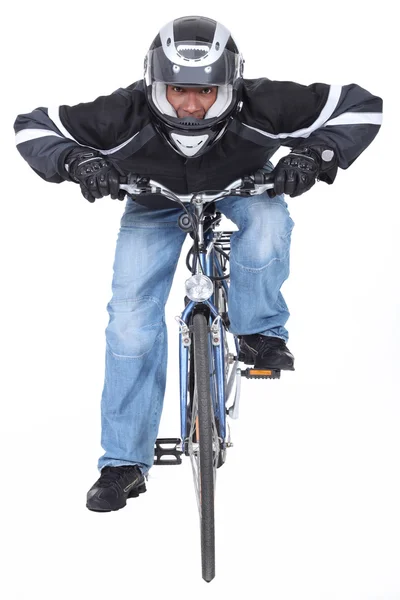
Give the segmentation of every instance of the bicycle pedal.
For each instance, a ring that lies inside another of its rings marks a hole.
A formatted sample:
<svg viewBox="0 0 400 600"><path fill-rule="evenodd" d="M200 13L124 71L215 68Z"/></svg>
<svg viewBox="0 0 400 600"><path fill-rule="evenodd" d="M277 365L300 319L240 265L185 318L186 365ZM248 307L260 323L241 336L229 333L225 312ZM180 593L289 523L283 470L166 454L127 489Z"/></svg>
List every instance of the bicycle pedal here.
<svg viewBox="0 0 400 600"><path fill-rule="evenodd" d="M177 448L181 443L181 438L157 438L155 443L154 454L154 460L153 465L177 465L182 463L181 456L183 452ZM170 458L164 459L163 457L166 456Z"/></svg>
<svg viewBox="0 0 400 600"><path fill-rule="evenodd" d="M258 379L280 379L281 369L262 369L248 368L241 371L241 375L247 378Z"/></svg>

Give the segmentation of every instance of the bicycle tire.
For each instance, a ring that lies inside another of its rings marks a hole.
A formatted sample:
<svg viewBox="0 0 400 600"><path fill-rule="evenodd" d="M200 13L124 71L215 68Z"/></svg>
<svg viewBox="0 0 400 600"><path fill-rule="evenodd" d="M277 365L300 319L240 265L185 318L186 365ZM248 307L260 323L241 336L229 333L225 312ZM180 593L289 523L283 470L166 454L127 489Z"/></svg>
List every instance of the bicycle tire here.
<svg viewBox="0 0 400 600"><path fill-rule="evenodd" d="M209 338L207 318L203 313L196 313L193 318L194 367L195 375L195 386L198 403L198 427L200 486L200 513L202 576L205 581L210 582L215 576L215 533L214 510L214 461L212 415L212 407L210 385L209 360Z"/></svg>

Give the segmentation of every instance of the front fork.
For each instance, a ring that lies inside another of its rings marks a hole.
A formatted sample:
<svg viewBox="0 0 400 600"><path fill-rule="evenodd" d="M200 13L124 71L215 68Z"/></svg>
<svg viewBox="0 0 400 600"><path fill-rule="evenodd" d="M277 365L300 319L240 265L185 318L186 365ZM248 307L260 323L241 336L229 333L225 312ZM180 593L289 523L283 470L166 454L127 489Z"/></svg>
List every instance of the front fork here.
<svg viewBox="0 0 400 600"><path fill-rule="evenodd" d="M211 389L214 412L219 422L219 436L222 441L222 447L225 448L226 426L226 415L225 398L226 400L224 361L225 354L223 329L224 325L220 316L214 305L214 294L210 299L200 303L193 301L189 301L180 317L175 317L180 326L179 345L180 394L181 433L182 451L185 451L185 440L187 436L187 412L188 394L189 350L192 342L188 323L195 307L201 305L206 305L210 311L209 325L210 331L210 359L209 370L211 379L213 364L217 381L216 389ZM208 276L212 275L213 269L212 259L215 253L200 253L200 259L203 271ZM214 361L211 360L211 352L213 355Z"/></svg>

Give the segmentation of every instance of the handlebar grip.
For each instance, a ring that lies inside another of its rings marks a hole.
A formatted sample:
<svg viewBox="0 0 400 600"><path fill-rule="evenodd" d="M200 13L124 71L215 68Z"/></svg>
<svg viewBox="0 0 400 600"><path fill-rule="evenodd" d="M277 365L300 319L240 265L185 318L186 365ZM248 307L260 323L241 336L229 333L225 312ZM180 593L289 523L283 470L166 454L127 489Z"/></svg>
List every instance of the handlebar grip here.
<svg viewBox="0 0 400 600"><path fill-rule="evenodd" d="M261 185L267 183L273 183L274 177L273 172L266 173L266 172L262 170L259 170L254 173L254 183L257 184Z"/></svg>

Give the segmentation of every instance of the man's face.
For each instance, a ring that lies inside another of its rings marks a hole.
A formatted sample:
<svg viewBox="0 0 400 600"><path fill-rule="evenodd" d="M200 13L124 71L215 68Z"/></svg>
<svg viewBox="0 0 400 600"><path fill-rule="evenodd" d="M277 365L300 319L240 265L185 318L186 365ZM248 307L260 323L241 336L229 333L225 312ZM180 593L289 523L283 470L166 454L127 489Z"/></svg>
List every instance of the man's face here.
<svg viewBox="0 0 400 600"><path fill-rule="evenodd" d="M215 101L217 96L217 87L183 87L167 85L167 99L176 111L179 118L190 116L194 117L198 119L203 119L206 113Z"/></svg>

